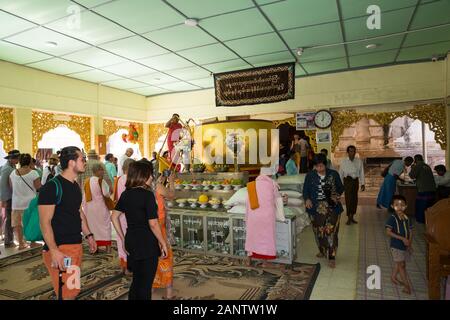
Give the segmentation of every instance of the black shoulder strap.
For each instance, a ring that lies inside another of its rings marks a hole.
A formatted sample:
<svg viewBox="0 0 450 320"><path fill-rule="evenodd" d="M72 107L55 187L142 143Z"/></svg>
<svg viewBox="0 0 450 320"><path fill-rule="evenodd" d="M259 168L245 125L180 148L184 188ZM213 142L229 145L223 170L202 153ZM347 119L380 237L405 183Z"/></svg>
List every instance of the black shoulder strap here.
<svg viewBox="0 0 450 320"><path fill-rule="evenodd" d="M34 192L35 192L34 188L31 187L26 181L17 169L16 171L17 175L21 178L24 183Z"/></svg>

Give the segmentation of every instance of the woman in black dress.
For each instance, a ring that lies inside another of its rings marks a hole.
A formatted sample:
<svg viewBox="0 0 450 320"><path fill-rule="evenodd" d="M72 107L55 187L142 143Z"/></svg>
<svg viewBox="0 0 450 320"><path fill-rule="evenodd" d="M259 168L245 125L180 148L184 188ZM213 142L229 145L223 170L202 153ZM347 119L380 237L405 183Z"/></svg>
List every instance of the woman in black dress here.
<svg viewBox="0 0 450 320"><path fill-rule="evenodd" d="M162 235L158 220L157 207L155 197L150 187L153 174L151 165L147 162L142 161L138 161L130 164L128 171L126 185L126 189L121 195L115 208L112 215L112 221L118 235L124 244L124 250L128 256L128 269L133 272L133 278L129 293L129 300L151 300L151 290L156 271L159 255L164 259L167 255L167 241ZM128 226L125 238L119 220L120 214L125 214Z"/></svg>

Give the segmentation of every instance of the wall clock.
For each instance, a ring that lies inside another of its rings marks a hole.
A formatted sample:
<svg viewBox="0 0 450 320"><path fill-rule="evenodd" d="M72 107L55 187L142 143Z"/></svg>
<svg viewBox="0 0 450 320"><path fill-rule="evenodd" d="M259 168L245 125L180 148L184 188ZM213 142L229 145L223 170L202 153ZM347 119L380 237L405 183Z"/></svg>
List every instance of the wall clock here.
<svg viewBox="0 0 450 320"><path fill-rule="evenodd" d="M327 110L320 110L315 114L314 119L314 123L317 128L324 129L330 127L332 123L333 119L331 112L330 112Z"/></svg>

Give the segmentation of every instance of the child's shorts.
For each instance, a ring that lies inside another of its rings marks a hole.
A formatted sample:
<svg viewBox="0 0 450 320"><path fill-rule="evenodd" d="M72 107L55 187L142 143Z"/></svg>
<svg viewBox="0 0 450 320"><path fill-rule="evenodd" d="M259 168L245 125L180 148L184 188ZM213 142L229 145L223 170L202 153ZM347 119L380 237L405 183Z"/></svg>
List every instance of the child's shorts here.
<svg viewBox="0 0 450 320"><path fill-rule="evenodd" d="M395 248L391 248L391 251L394 263L395 262L402 262L409 261L410 255L408 251L406 250L400 250Z"/></svg>

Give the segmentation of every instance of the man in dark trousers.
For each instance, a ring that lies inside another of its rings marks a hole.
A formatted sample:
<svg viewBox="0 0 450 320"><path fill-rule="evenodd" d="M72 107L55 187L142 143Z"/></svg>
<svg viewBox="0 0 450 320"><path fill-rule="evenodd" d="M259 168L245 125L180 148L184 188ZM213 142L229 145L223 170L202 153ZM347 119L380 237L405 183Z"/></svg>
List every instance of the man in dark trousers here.
<svg viewBox="0 0 450 320"><path fill-rule="evenodd" d="M355 224L358 222L353 218L356 213L358 204L358 194L359 186L361 186L361 191L365 191L365 184L364 169L362 160L358 158L355 158L356 152L356 147L350 144L347 149L348 158L343 159L340 164L339 173L342 180L344 184L346 209L348 218L347 225Z"/></svg>
<svg viewBox="0 0 450 320"><path fill-rule="evenodd" d="M425 222L425 211L434 204L436 195L436 185L433 174L432 169L425 163L422 155L418 154L414 156L414 163L409 174L410 178L415 179L417 190L417 194L415 206L416 212L415 211L416 218L416 222L424 224Z"/></svg>

